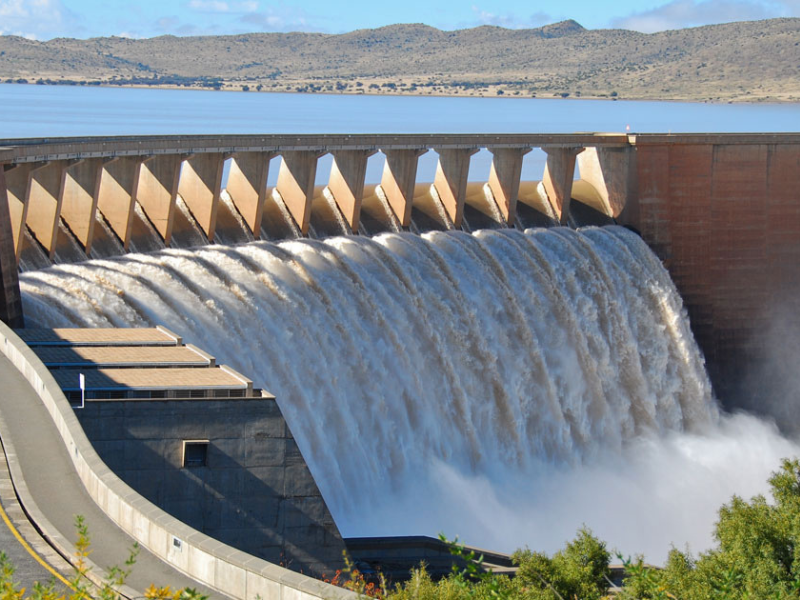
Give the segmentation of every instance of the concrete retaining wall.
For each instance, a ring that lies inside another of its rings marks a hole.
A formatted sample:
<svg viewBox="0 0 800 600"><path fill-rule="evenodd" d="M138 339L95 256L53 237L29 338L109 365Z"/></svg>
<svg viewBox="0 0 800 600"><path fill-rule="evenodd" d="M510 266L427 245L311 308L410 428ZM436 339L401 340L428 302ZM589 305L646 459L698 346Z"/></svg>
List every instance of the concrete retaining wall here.
<svg viewBox="0 0 800 600"><path fill-rule="evenodd" d="M185 525L145 499L120 480L100 459L84 433L71 407L48 370L20 338L4 324L0 322L0 349L24 376L42 401L57 427L76 469L88 492L102 510L122 529L154 554L200 582L234 598L251 600L258 596L265 599L284 600L353 600L355 594L267 562L225 545Z"/></svg>
<svg viewBox="0 0 800 600"><path fill-rule="evenodd" d="M316 577L332 573L343 565L344 542L274 398L89 401L76 413L85 433L106 465L126 483L156 505L182 522L224 543L270 562ZM185 440L208 440L207 463L199 467L183 468L183 444Z"/></svg>

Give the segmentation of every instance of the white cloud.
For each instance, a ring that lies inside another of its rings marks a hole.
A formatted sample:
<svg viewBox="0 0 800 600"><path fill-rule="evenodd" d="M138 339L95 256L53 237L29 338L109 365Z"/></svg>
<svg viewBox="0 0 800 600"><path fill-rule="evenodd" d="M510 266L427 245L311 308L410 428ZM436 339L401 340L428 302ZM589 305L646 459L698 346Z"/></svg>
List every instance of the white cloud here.
<svg viewBox="0 0 800 600"><path fill-rule="evenodd" d="M484 10L474 4L471 8L476 20L479 25L488 25L516 29L537 27L553 22L552 17L548 14L540 11L533 14L526 18L521 18L513 14L499 14Z"/></svg>
<svg viewBox="0 0 800 600"><path fill-rule="evenodd" d="M226 35L248 33L255 31L319 31L312 24L306 13L300 9L283 5L260 8L260 3L255 0L224 1L220 0L187 0L182 6L194 10L193 14L184 14L180 17L173 15L162 16L151 22L147 28L149 34L161 35L165 34L181 36ZM131 37L140 37L139 28L123 27L127 32L132 33ZM214 17L198 16L198 13L209 13Z"/></svg>
<svg viewBox="0 0 800 600"><path fill-rule="evenodd" d="M263 31L320 31L320 28L314 26L306 13L301 9L290 7L283 5L276 7L268 7L263 10L252 11L240 17L239 21L249 27L255 27Z"/></svg>
<svg viewBox="0 0 800 600"><path fill-rule="evenodd" d="M727 22L755 20L777 17L796 16L800 15L800 0L779 0L768 2L753 0L674 0L650 10L634 13L628 16L614 19L611 24L616 27L650 33L659 31Z"/></svg>
<svg viewBox="0 0 800 600"><path fill-rule="evenodd" d="M259 6L258 2L254 0L250 0L231 2L220 0L190 0L187 6L191 9L202 12L223 13L248 13L257 11Z"/></svg>
<svg viewBox="0 0 800 600"><path fill-rule="evenodd" d="M39 39L34 33L7 29L0 27L0 36L4 35L15 36L25 38L29 40L36 41Z"/></svg>
<svg viewBox="0 0 800 600"><path fill-rule="evenodd" d="M74 15L66 8L61 0L0 0L0 34L19 35L31 39L47 39L64 34L69 28L81 29Z"/></svg>
<svg viewBox="0 0 800 600"><path fill-rule="evenodd" d="M227 2L215 0L191 0L189 3L189 8L204 12L228 12L230 8Z"/></svg>
<svg viewBox="0 0 800 600"><path fill-rule="evenodd" d="M181 24L180 20L174 16L165 16L158 19L155 23L156 29L160 32L171 32L179 27Z"/></svg>
<svg viewBox="0 0 800 600"><path fill-rule="evenodd" d="M792 17L796 17L800 16L800 0L776 0L773 4L779 11L773 16Z"/></svg>
<svg viewBox="0 0 800 600"><path fill-rule="evenodd" d="M28 17L29 13L21 0L11 0L0 3L0 17L5 18L21 18Z"/></svg>

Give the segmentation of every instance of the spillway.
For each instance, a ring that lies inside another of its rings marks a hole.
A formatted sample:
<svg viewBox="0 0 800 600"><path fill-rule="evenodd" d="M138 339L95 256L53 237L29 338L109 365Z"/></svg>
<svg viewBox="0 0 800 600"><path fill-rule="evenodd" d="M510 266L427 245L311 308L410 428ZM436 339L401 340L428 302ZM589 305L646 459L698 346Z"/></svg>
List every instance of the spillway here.
<svg viewBox="0 0 800 600"><path fill-rule="evenodd" d="M442 495L429 491L443 482L443 465L452 477L478 480L499 497L516 494L548 468L567 470L625 454L636 440L700 433L716 426L719 416L701 355L692 336L681 299L660 262L637 235L621 227L435 233L419 236L401 233L228 246L218 245L190 250L171 249L26 272L20 276L27 326L166 326L254 379L255 384L273 392L343 533L423 533L413 514L440 514ZM376 532L389 511L408 513Z"/></svg>

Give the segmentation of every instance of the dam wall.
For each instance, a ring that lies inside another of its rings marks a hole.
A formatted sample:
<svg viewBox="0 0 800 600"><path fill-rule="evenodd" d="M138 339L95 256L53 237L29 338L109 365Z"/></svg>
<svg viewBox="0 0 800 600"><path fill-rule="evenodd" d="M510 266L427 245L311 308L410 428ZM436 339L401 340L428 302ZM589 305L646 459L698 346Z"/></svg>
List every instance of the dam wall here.
<svg viewBox="0 0 800 600"><path fill-rule="evenodd" d="M631 135L633 162L627 166L630 190L619 222L635 227L667 267L689 311L692 328L704 355L717 394L726 406L740 406L761 412L767 409L787 426L797 427L791 399L796 396L798 366L795 342L800 332L800 135L757 134L745 135L714 135ZM778 399L778 406L763 406L769 397Z"/></svg>
<svg viewBox="0 0 800 600"><path fill-rule="evenodd" d="M798 369L787 341L799 338L800 208L798 201L800 134L537 134L387 135L193 136L0 140L0 202L7 199L11 234L0 235L7 321L21 318L13 260L38 265L162 248L268 239L381 232L597 224L615 222L635 228L666 265L684 299L718 395L726 405L756 407L765 393L791 394ZM539 182L520 181L524 156L534 147L544 151L547 161ZM492 153L491 168L484 182L469 182L470 157L482 148ZM433 184L417 182L417 159L427 151L439 155ZM365 183L366 161L378 151L385 155L380 185ZM334 157L327 185L315 186L318 159L328 153ZM267 187L271 159L281 156L276 185ZM223 191L224 167L229 174Z"/></svg>

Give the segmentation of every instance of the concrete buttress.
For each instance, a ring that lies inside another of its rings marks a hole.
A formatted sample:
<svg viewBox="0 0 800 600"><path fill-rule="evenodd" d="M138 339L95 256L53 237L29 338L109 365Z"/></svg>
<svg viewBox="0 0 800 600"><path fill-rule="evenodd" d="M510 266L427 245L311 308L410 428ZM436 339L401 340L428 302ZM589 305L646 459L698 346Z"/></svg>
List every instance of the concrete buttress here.
<svg viewBox="0 0 800 600"><path fill-rule="evenodd" d="M27 194L27 205L26 222L27 226L47 252L50 258L54 257L57 240L62 201L62 191L66 169L69 163L63 159L45 163L31 170Z"/></svg>
<svg viewBox="0 0 800 600"><path fill-rule="evenodd" d="M141 169L136 198L150 221L161 236L168 247L171 239L182 158L181 155L174 154L170 155L157 155L150 157L143 162Z"/></svg>
<svg viewBox="0 0 800 600"><path fill-rule="evenodd" d="M0 296L0 319L12 328L20 328L24 326L18 276L17 262L11 223L5 216L9 214L9 205L4 170L0 166L0 281L2 285Z"/></svg>
<svg viewBox="0 0 800 600"><path fill-rule="evenodd" d="M121 242L125 250L129 249L134 210L134 203L137 196L142 161L141 157L119 157L106 162L103 166L101 174L97 207Z"/></svg>
<svg viewBox="0 0 800 600"><path fill-rule="evenodd" d="M226 189L234 205L249 228L255 239L260 238L270 160L275 154L271 152L245 152L236 154L232 158Z"/></svg>
<svg viewBox="0 0 800 600"><path fill-rule="evenodd" d="M25 226L27 209L27 190L30 179L30 173L37 163L24 163L5 168L5 177L7 196L14 248L17 264L19 261L22 247L23 231Z"/></svg>
<svg viewBox="0 0 800 600"><path fill-rule="evenodd" d="M569 147L542 147L547 155L547 159L542 182L551 206L561 225L566 225L568 220L576 160L576 156L583 151L583 148Z"/></svg>
<svg viewBox="0 0 800 600"><path fill-rule="evenodd" d="M77 161L66 168L62 192L61 217L88 254L91 248L94 230L102 170L104 159L100 158L94 158Z"/></svg>
<svg viewBox="0 0 800 600"><path fill-rule="evenodd" d="M477 147L467 149L437 149L439 160L435 174L434 187L448 215L456 228L460 228L463 216L470 162L470 157L477 152Z"/></svg>
<svg viewBox="0 0 800 600"><path fill-rule="evenodd" d="M635 176L635 170L632 166L632 160L634 153L632 148L591 147L579 155L578 162L581 179L593 185L601 197L607 215L613 218L617 218L625 208L632 190L631 177Z"/></svg>
<svg viewBox="0 0 800 600"><path fill-rule="evenodd" d="M275 190L283 201L292 217L295 221L304 235L308 233L318 158L325 153L318 151L289 151L281 153L282 161Z"/></svg>
<svg viewBox="0 0 800 600"><path fill-rule="evenodd" d="M368 158L376 152L373 150L339 150L333 152L333 162L328 187L330 192L353 233L358 231Z"/></svg>
<svg viewBox="0 0 800 600"><path fill-rule="evenodd" d="M408 227L411 222L411 212L415 186L418 161L419 156L427 152L425 148L413 149L384 150L386 160L380 185L388 203L403 227Z"/></svg>
<svg viewBox="0 0 800 600"><path fill-rule="evenodd" d="M203 153L190 156L184 162L181 170L178 191L183 200L189 208L198 224L206 234L209 241L213 241L222 182L222 175L224 163L224 156L220 153Z"/></svg>
<svg viewBox="0 0 800 600"><path fill-rule="evenodd" d="M488 184L489 188L500 211L507 223L513 223L516 216L516 206L518 197L523 156L531 150L527 148L489 148L493 155L492 165Z"/></svg>

